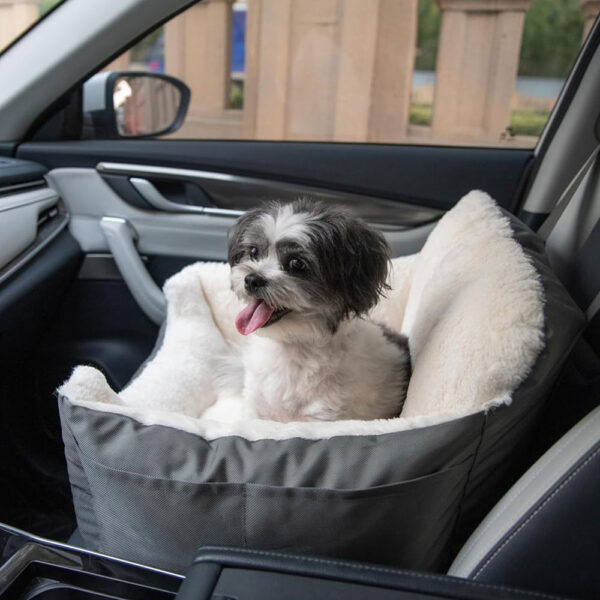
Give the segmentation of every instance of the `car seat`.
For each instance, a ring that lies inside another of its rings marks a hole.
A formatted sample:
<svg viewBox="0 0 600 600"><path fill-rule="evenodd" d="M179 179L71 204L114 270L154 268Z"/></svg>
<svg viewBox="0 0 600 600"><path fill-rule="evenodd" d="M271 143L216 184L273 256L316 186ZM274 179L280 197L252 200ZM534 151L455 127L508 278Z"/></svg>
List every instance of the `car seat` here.
<svg viewBox="0 0 600 600"><path fill-rule="evenodd" d="M550 401L541 437L547 442L580 418L579 422L565 434L524 474L475 530L450 567L449 574L482 582L501 584L584 598L596 598L600 589L600 409L600 296L600 201L599 186L600 166L596 150L576 178L569 197L558 203L541 232L547 239L546 250L550 263L587 317L588 323L578 344Z"/></svg>

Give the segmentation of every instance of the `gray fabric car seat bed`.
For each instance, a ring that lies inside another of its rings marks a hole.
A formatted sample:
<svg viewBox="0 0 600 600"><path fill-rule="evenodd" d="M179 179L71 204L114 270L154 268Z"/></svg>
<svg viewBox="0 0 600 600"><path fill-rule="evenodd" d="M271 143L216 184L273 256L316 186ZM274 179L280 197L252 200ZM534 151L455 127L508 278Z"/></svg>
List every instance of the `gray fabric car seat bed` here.
<svg viewBox="0 0 600 600"><path fill-rule="evenodd" d="M235 418L242 398L214 398L211 376L216 346L240 350L247 341L235 331L233 320L239 306L229 289L227 265L202 262L184 269L165 284L168 307L167 323L153 355L125 389L118 394L111 390L102 374L92 367L78 367L59 391L59 404L68 466L79 529L87 548L176 572L184 572L200 545L214 544L306 552L425 570L440 569L448 559L449 544L466 536L498 496L498 486L526 438L561 367L584 324L584 318L548 266L541 241L517 220L503 211L483 192L471 192L440 220L419 254L394 260L390 280L392 291L373 309L372 317L409 336L413 371L402 415L390 420L287 423Z"/></svg>

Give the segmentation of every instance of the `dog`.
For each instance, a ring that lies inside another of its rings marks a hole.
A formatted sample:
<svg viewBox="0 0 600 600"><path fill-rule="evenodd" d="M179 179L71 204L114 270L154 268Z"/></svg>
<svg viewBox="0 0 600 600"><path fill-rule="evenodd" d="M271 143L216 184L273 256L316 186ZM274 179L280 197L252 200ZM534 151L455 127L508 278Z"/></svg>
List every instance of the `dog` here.
<svg viewBox="0 0 600 600"><path fill-rule="evenodd" d="M230 232L228 251L231 289L246 306L237 316L235 324L239 334L254 336L243 352L243 398L258 418L286 422L294 421L393 418L400 414L406 395L410 373L410 356L407 338L369 319L367 314L387 288L390 248L381 233L343 209L304 199L287 204L273 203L246 213L240 217Z"/></svg>

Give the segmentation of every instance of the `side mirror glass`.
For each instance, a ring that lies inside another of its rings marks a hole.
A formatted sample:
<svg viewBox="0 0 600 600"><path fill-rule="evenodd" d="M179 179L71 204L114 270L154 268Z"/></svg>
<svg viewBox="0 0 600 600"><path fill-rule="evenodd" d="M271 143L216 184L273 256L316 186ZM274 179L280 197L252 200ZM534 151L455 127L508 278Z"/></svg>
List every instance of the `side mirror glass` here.
<svg viewBox="0 0 600 600"><path fill-rule="evenodd" d="M83 97L84 126L92 129L93 137L116 138L133 138L163 135L177 131L183 122L189 105L190 89L178 79L161 74L138 72L111 72L97 74L84 84Z"/></svg>

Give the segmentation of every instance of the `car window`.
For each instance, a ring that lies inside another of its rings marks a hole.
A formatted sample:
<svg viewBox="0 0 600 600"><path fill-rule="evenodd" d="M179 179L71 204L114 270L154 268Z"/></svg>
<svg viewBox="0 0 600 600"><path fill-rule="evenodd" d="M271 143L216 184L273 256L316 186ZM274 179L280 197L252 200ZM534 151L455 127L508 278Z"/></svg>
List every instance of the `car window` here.
<svg viewBox="0 0 600 600"><path fill-rule="evenodd" d="M213 0L196 4L146 37L108 66L109 70L143 70L166 73L184 81L191 90L190 108L181 127L167 137L202 139L246 139L487 146L523 148L534 147L600 5L595 0L470 0L393 0L385 2L357 2L349 0L291 0L283 3L269 0Z"/></svg>
<svg viewBox="0 0 600 600"><path fill-rule="evenodd" d="M0 3L0 53L2 52L18 38L54 8L65 0L3 0Z"/></svg>

